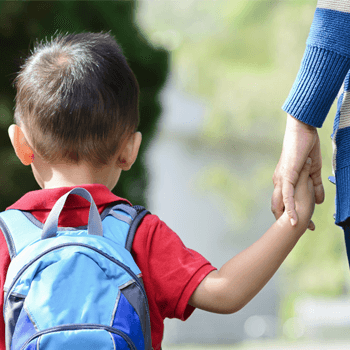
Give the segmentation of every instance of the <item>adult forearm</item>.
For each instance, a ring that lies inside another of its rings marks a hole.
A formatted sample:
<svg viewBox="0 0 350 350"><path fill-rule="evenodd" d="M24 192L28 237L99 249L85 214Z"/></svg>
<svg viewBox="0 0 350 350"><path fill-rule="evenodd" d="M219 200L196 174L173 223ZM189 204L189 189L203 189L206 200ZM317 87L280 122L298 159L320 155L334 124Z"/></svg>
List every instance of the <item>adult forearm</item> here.
<svg viewBox="0 0 350 350"><path fill-rule="evenodd" d="M239 310L247 304L265 285L271 278L277 270L298 241L305 229L299 224L293 227L290 223L287 215L285 214L279 218L259 240L227 262L218 272L218 278L222 279L223 291L223 297L229 305L227 307L231 313Z"/></svg>

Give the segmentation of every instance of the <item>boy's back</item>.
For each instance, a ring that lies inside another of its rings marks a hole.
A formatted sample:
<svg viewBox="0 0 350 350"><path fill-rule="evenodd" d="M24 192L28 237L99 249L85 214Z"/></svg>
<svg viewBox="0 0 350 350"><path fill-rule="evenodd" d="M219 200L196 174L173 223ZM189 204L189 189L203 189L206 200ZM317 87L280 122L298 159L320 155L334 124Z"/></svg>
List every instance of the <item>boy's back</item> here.
<svg viewBox="0 0 350 350"><path fill-rule="evenodd" d="M160 349L164 327L163 321L166 317L171 318L175 317L184 320L190 316L194 308L188 304L188 300L202 279L211 271L215 269L208 261L195 251L187 249L176 234L154 215L147 215L143 220L135 236L132 248L132 254L136 263L142 272L142 276L148 300L150 311L153 349ZM73 187L52 189L45 189L28 193L8 209L19 209L31 212L40 222L44 222L56 201ZM59 220L59 226L66 227L75 227L87 225L90 204L77 196L68 197L66 206L63 210ZM81 186L90 192L95 201L100 213L108 206L114 203L122 201L128 202L114 195L103 185L94 184ZM3 288L10 258L6 242L1 232L0 237L0 256L4 257L0 261L0 288ZM4 325L3 320L0 324L0 350L5 350ZM0 307L3 307L3 294L0 296Z"/></svg>

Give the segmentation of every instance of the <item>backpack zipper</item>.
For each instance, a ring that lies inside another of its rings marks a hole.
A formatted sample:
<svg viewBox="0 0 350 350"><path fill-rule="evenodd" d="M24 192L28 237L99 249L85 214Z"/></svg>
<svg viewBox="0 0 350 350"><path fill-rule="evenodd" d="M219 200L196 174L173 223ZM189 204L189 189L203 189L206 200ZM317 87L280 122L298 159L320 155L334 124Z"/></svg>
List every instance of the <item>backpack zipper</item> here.
<svg viewBox="0 0 350 350"><path fill-rule="evenodd" d="M137 276L130 268L101 250L92 246L82 243L64 243L51 248L45 251L32 260L21 268L21 270L19 271L8 289L4 303L4 307L3 311L5 315L6 304L7 305L11 290L25 270L28 268L39 259L43 256L55 250L59 249L63 247L72 246L81 246L93 250L102 255L106 258L115 263L126 271L134 279L136 284L138 285L142 292L147 302L147 296L145 291L142 285ZM149 320L150 318L149 311L147 306L146 311Z"/></svg>
<svg viewBox="0 0 350 350"><path fill-rule="evenodd" d="M120 336L125 340L132 350L137 350L136 346L128 335L112 327L95 324L74 324L70 325L63 325L50 328L47 329L43 331L38 332L32 336L22 345L21 350L24 350L29 343L36 338L46 334L56 332L63 331L67 331L83 329L102 329Z"/></svg>

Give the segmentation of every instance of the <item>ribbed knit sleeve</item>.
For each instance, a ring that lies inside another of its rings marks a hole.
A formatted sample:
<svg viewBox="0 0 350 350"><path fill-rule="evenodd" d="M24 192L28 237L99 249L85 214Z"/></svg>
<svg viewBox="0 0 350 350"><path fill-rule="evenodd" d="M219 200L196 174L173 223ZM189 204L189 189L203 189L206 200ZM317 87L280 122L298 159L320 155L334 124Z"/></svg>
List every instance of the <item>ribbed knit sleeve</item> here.
<svg viewBox="0 0 350 350"><path fill-rule="evenodd" d="M286 112L303 122L316 127L321 127L338 92L350 67L350 2L342 0L319 0L307 42L306 48L297 77L294 83L289 95L282 108Z"/></svg>

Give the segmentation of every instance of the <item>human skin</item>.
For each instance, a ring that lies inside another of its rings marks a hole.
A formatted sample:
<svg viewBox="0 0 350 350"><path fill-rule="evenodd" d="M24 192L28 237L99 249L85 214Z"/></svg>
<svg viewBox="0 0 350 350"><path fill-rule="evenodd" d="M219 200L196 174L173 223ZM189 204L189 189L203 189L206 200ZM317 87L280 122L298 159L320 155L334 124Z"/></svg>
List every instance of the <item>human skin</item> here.
<svg viewBox="0 0 350 350"><path fill-rule="evenodd" d="M189 301L190 305L207 311L224 314L236 312L246 305L264 286L271 278L308 227L313 213L315 204L313 183L309 175L311 165L305 163L296 185L295 196L296 210L299 216L299 223L293 227L290 223L286 212L252 245L232 258L217 271L210 272L202 281L192 295ZM25 128L14 125L9 128L9 135L16 153L23 164L32 166L35 177L42 188L52 188L54 179L56 186L68 186L79 185L83 183L101 183L113 188L118 179L122 170L129 170L136 159L141 140L141 133L135 133L128 138L122 148L115 156L109 165L96 173L91 169L87 169L87 164L79 164L67 167L65 163L50 164L42 161L31 145Z"/></svg>
<svg viewBox="0 0 350 350"><path fill-rule="evenodd" d="M317 128L306 124L287 114L287 119L282 151L281 156L273 175L274 189L271 202L271 209L277 220L285 210L293 225L297 224L298 220L298 216L295 210L294 191L297 182L302 168L309 156L312 160L312 166L310 172L314 187L316 204L323 203L325 196L324 189L321 176L322 160L320 145L320 141L318 135ZM311 221L308 228L315 231L315 224Z"/></svg>
<svg viewBox="0 0 350 350"><path fill-rule="evenodd" d="M85 162L81 162L78 164L69 164L63 160L52 163L48 163L42 160L31 145L29 134L24 125L11 125L8 131L10 139L17 156L24 165L30 165L32 169L34 177L41 188L46 189L60 187L66 187L87 184L99 183L104 185L111 190L116 186L122 171L126 171L130 169L137 157L142 138L141 132L136 132L132 134L125 140L120 149L107 165L97 169Z"/></svg>
<svg viewBox="0 0 350 350"><path fill-rule="evenodd" d="M236 312L243 308L266 284L272 277L306 230L310 222L315 207L314 188L313 183L309 174L311 168L310 164L305 163L297 182L295 190L295 197L296 211L299 217L298 225L292 226L285 211L276 222L254 243L246 249L232 258L217 271L210 272L202 281L192 295L189 301L190 305L207 311L224 314L228 314Z"/></svg>

